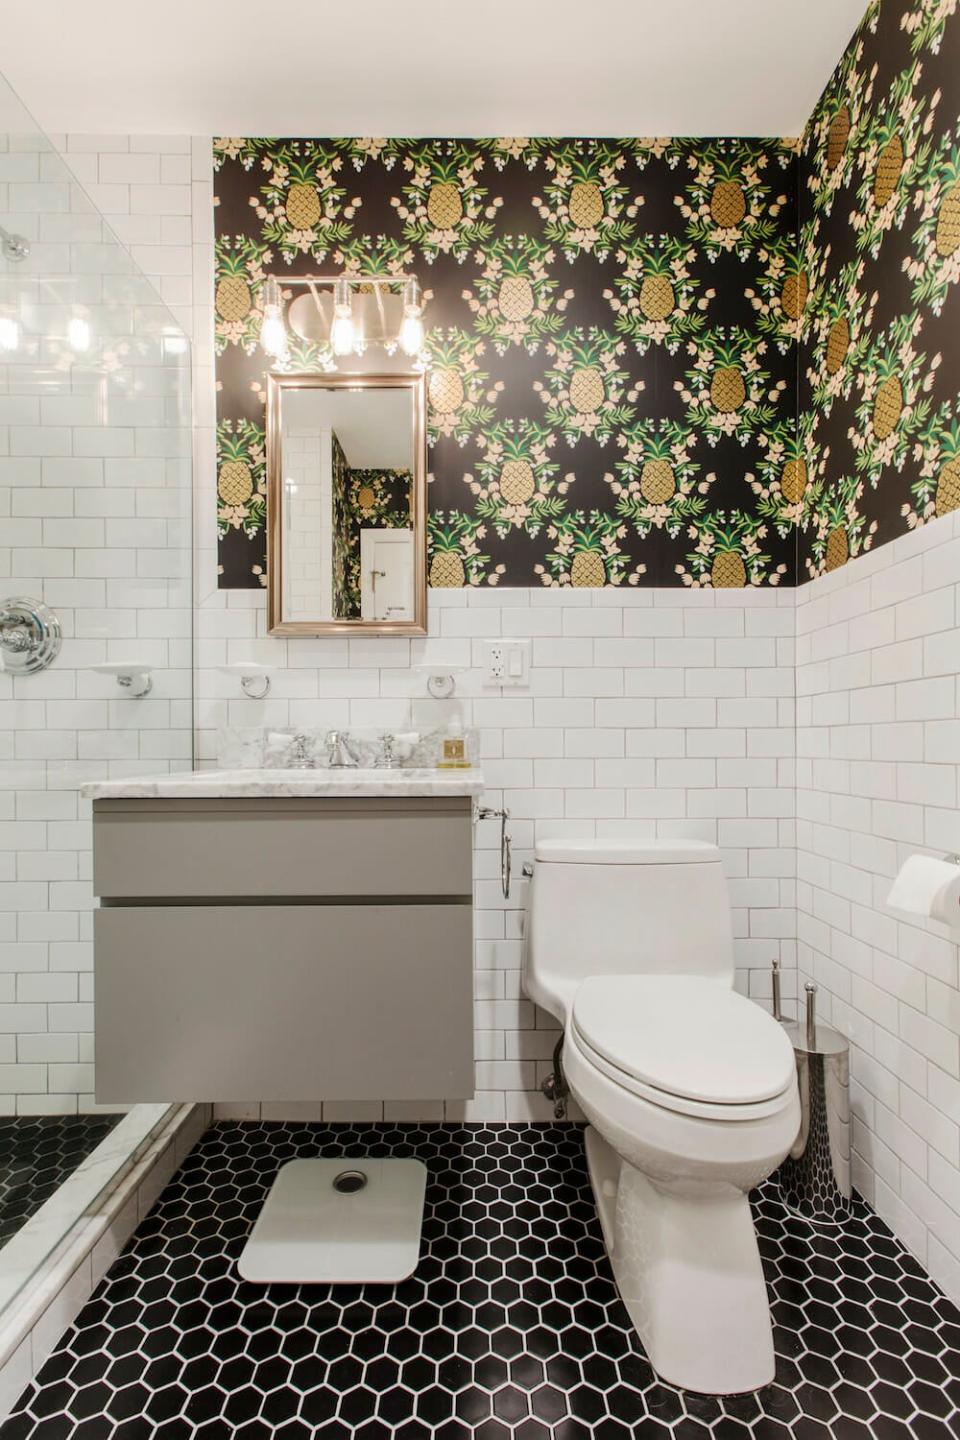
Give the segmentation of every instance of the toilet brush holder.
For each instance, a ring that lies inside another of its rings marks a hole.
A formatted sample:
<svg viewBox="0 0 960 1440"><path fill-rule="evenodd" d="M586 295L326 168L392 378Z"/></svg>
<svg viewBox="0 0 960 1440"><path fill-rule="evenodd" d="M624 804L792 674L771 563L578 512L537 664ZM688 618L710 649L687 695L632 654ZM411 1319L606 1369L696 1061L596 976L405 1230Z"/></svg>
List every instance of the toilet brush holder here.
<svg viewBox="0 0 960 1440"><path fill-rule="evenodd" d="M840 1225L849 1218L851 1197L850 1152L849 1043L837 1030L816 1021L816 985L806 984L806 1005L804 1022L781 1021L794 1046L801 1105L801 1127L795 1143L776 1174L783 1203L789 1212L816 1225Z"/></svg>

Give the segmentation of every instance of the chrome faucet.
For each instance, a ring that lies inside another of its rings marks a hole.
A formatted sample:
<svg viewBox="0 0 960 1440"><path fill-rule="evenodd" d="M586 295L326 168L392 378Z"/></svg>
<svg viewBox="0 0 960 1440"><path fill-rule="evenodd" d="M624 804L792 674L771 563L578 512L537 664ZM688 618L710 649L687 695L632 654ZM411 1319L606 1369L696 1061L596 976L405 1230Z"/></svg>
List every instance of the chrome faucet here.
<svg viewBox="0 0 960 1440"><path fill-rule="evenodd" d="M292 768L310 768L309 740L307 736L301 733L295 735L292 739L291 744L290 763Z"/></svg>
<svg viewBox="0 0 960 1440"><path fill-rule="evenodd" d="M394 748L395 738L392 733L387 732L382 736L380 764L381 768L394 768L397 762Z"/></svg>
<svg viewBox="0 0 960 1440"><path fill-rule="evenodd" d="M329 768L354 768L358 766L359 762L357 755L351 748L348 740L340 731L334 730L328 733L326 742L327 756L327 764Z"/></svg>

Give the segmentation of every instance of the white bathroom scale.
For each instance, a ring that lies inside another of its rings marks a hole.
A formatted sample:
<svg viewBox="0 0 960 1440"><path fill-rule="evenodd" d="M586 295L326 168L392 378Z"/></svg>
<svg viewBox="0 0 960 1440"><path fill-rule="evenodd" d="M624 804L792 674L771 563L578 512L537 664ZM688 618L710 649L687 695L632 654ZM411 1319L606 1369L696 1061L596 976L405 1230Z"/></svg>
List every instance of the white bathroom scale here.
<svg viewBox="0 0 960 1440"><path fill-rule="evenodd" d="M299 1159L288 1162L278 1174L237 1264L242 1279L259 1283L301 1284L322 1283L396 1283L412 1275L418 1262L427 1171L423 1163L412 1159L350 1157L335 1159Z"/></svg>

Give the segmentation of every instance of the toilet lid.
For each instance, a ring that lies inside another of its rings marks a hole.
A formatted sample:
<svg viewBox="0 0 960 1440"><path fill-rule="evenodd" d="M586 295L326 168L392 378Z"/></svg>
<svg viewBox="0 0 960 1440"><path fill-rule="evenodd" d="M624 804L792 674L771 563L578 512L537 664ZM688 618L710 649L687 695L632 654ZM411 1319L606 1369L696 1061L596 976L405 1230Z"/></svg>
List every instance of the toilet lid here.
<svg viewBox="0 0 960 1440"><path fill-rule="evenodd" d="M703 977L647 976L603 976L586 979L575 994L572 1019L578 1033L590 1048L619 1070L667 1094L715 1104L750 1104L780 1096L792 1081L795 1065L793 1048L783 1028L762 1008L716 981Z"/></svg>

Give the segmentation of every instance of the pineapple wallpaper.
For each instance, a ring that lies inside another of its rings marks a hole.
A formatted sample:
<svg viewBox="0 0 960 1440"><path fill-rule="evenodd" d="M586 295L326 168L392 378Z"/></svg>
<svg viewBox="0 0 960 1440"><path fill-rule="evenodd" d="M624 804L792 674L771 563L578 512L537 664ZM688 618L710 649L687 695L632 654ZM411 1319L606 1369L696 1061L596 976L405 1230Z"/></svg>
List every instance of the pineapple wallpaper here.
<svg viewBox="0 0 960 1440"><path fill-rule="evenodd" d="M434 586L741 586L801 583L960 505L960 0L872 0L801 140L557 140L221 139L215 142L218 513L222 587L257 587L265 584L264 356L256 344L265 274L418 272L428 299L430 584ZM294 337L289 365L321 368L330 357Z"/></svg>
<svg viewBox="0 0 960 1440"><path fill-rule="evenodd" d="M430 584L436 586L774 585L794 582L796 527L808 481L796 442L796 347L811 271L796 260L797 145L777 140L518 140L222 139L215 142L218 511L222 587L260 587L265 581L264 357L257 343L264 277L331 272L418 273L428 300ZM292 336L291 367L322 367L329 357Z"/></svg>
<svg viewBox="0 0 960 1440"><path fill-rule="evenodd" d="M799 344L798 462L804 476L799 497L798 582L835 569L850 558L960 507L960 16L957 0L874 0L831 80L808 127L800 155L798 271L806 297Z"/></svg>

